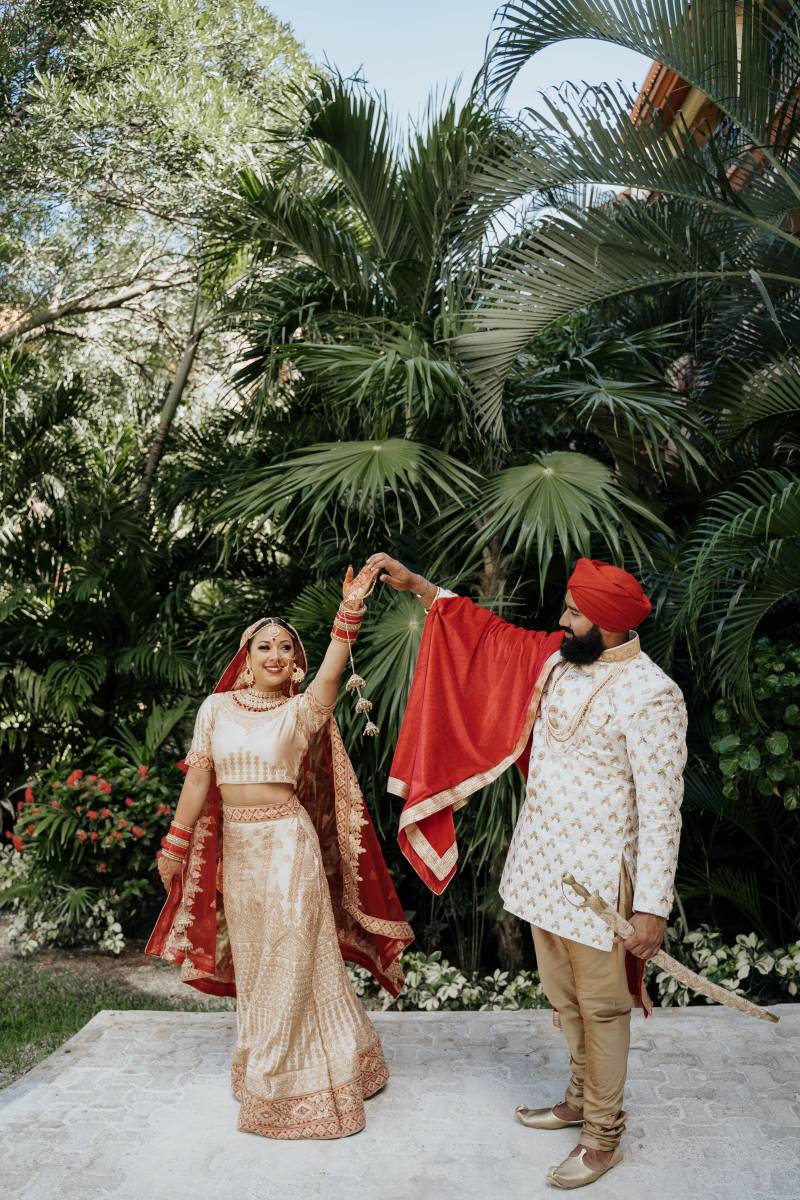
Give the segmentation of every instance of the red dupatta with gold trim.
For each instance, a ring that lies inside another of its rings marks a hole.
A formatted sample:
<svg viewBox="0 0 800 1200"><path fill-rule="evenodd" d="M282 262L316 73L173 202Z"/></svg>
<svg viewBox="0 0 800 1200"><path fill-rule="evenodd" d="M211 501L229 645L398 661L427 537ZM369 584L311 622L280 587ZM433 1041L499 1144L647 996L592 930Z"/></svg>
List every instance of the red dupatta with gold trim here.
<svg viewBox="0 0 800 1200"><path fill-rule="evenodd" d="M414 937L387 868L355 774L333 716L311 740L302 765L296 793L312 819L319 838L325 872L330 891L340 949L344 959L364 967L395 997L403 987L403 973L397 958ZM221 893L223 850L221 799L214 772L201 816L194 826L188 858L183 873L173 877L170 892L146 947L146 953L181 965L181 980L205 993L236 995L234 968ZM248 634L258 627L259 622L245 631L240 648L213 691L229 691L245 686L242 680ZM298 634L290 628L295 644L295 662L306 670L306 656Z"/></svg>
<svg viewBox="0 0 800 1200"><path fill-rule="evenodd" d="M453 813L467 803L468 797L493 781L515 761L526 776L532 728L548 673L558 660L563 634L526 630L510 624L464 597L440 597L433 605L425 622L416 669L391 769L388 791L404 799L398 838L401 850L431 891L441 895L455 873L458 852Z"/></svg>

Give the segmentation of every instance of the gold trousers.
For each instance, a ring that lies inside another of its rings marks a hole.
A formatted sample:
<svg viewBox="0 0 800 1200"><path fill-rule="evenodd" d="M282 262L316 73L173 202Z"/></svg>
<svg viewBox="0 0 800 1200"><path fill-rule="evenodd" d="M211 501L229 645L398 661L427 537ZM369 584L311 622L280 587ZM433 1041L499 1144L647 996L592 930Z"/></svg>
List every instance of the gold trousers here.
<svg viewBox="0 0 800 1200"><path fill-rule="evenodd" d="M349 981L339 948L332 906L316 832L306 810L294 798L285 804L260 807L224 807L223 892L237 987L237 1039L232 1068L232 1089L240 1104L239 1129L278 1139L337 1138L357 1132L365 1125L364 1100L386 1084L388 1073L378 1037Z"/></svg>
<svg viewBox="0 0 800 1200"><path fill-rule="evenodd" d="M633 1001L628 986L625 969L625 950L619 943L609 952L584 945L532 926L537 963L543 988L549 1002L556 1011L570 1051L571 1079L565 1095L565 1103L584 1113L584 1123L580 1139L583 1146L609 1152L618 1145L625 1128L626 1116L623 1106L630 1036L630 1013ZM620 912L628 917L632 909L632 889L628 875L623 866L619 898Z"/></svg>

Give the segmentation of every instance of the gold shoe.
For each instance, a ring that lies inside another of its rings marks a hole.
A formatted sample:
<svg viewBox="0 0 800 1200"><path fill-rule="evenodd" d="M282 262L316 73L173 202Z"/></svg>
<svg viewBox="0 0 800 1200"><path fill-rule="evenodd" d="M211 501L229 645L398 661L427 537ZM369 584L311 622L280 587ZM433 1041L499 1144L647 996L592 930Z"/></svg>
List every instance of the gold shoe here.
<svg viewBox="0 0 800 1200"><path fill-rule="evenodd" d="M557 1166L549 1169L546 1177L548 1181L555 1186L564 1189L578 1188L593 1183L609 1170L622 1161L624 1156L620 1146L616 1146L611 1158L605 1167L597 1169L590 1168L583 1162L587 1148L583 1147L577 1156L569 1157Z"/></svg>
<svg viewBox="0 0 800 1200"><path fill-rule="evenodd" d="M522 1106L518 1106L515 1110L515 1115L518 1121L529 1128L548 1130L554 1130L574 1126L583 1126L583 1119L567 1121L560 1118L554 1113L552 1108L533 1109Z"/></svg>

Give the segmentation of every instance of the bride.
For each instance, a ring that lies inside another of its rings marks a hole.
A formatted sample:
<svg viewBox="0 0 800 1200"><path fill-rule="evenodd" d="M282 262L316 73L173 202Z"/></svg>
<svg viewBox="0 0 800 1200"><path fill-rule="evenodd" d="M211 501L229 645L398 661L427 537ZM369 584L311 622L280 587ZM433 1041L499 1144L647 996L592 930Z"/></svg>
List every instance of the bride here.
<svg viewBox="0 0 800 1200"><path fill-rule="evenodd" d="M281 618L265 617L253 623L242 633L238 652L198 711L185 780L173 822L158 855L158 870L169 894L146 951L181 966L181 979L201 991L237 996L237 1037L232 1066L232 1088L240 1104L238 1128L272 1138L336 1138L357 1132L365 1125L364 1100L386 1084L388 1073L378 1037L350 984L342 958L366 967L395 996L404 983L397 956L414 939L387 869L333 714L341 677L362 619L375 574L364 568L355 579L350 568L343 584L343 600L333 624L330 644L312 684L301 693L297 686L307 671L306 657L298 632Z"/></svg>

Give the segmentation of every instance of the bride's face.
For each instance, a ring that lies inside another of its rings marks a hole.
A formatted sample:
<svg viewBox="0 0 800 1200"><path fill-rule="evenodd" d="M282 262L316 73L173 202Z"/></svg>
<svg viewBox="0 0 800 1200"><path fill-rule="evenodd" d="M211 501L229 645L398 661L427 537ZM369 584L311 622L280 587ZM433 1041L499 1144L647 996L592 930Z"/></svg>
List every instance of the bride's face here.
<svg viewBox="0 0 800 1200"><path fill-rule="evenodd" d="M248 654L249 661L253 672L255 686L262 690L278 689L290 678L294 665L294 648L292 639L288 632L275 625L269 625L257 632L252 640Z"/></svg>

